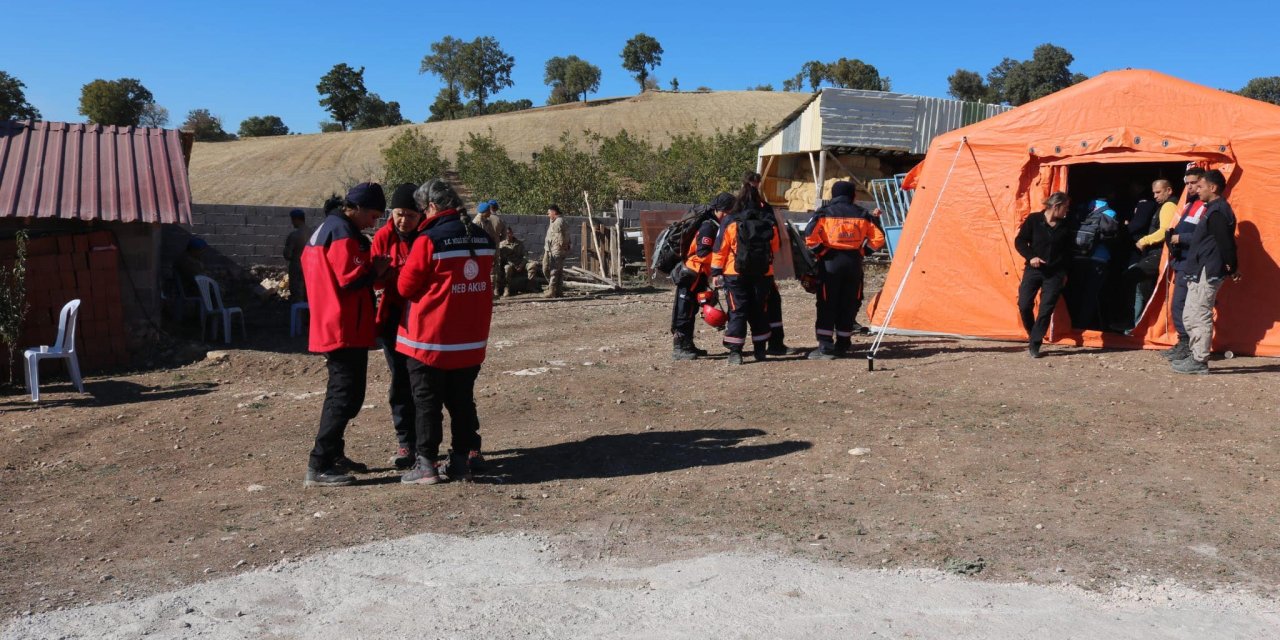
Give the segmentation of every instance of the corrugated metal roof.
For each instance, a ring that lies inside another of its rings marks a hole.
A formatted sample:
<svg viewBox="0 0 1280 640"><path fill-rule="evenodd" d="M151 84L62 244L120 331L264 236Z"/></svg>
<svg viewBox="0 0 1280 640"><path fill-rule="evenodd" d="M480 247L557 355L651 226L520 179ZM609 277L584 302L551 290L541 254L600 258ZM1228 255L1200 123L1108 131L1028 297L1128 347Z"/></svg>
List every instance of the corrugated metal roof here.
<svg viewBox="0 0 1280 640"><path fill-rule="evenodd" d="M858 149L924 155L933 137L1006 111L1012 107L878 91L824 88L815 97L773 129L760 146L758 155L762 156L817 151L824 149ZM806 136L804 131L818 134Z"/></svg>
<svg viewBox="0 0 1280 640"><path fill-rule="evenodd" d="M191 220L191 193L180 132L166 129L52 122L0 121L0 217L23 217L189 224Z"/></svg>

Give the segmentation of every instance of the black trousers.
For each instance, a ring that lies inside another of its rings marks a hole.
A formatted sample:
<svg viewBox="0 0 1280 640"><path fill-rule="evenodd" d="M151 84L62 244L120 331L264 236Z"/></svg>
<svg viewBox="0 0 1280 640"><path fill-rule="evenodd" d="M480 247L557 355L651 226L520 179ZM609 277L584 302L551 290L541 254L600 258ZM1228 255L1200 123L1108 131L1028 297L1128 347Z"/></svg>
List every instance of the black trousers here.
<svg viewBox="0 0 1280 640"><path fill-rule="evenodd" d="M671 333L682 338L692 338L694 334L697 313L699 309L697 295L706 289L706 280L700 273L690 278L689 282L676 286L672 315Z"/></svg>
<svg viewBox="0 0 1280 640"><path fill-rule="evenodd" d="M1175 271L1173 291L1171 302L1171 311L1176 332L1180 340L1189 340L1189 336L1184 325L1183 318L1183 314L1188 291L1188 284L1182 273Z"/></svg>
<svg viewBox="0 0 1280 640"><path fill-rule="evenodd" d="M451 445L453 451L462 455L481 449L481 438L478 432L479 424L474 397L474 386L480 369L480 365L461 369L442 369L426 365L410 357L408 366L416 409L416 438L417 454L431 460L438 459L443 436L443 411L447 409L450 417Z"/></svg>
<svg viewBox="0 0 1280 640"><path fill-rule="evenodd" d="M784 344L785 334L782 315L782 300L774 276L766 276L770 290L765 303L766 313L770 328L771 334L768 341L770 345L780 345Z"/></svg>
<svg viewBox="0 0 1280 640"><path fill-rule="evenodd" d="M1045 272L1037 268L1027 267L1023 275L1019 290L1018 304L1022 322L1030 343L1038 345L1042 342L1066 280L1066 272ZM1035 307L1037 292L1041 296L1038 312Z"/></svg>
<svg viewBox="0 0 1280 640"><path fill-rule="evenodd" d="M818 274L821 286L816 298L817 319L815 325L815 333L820 349L829 352L838 344L845 346L849 344L852 336L856 314L861 302L863 279L863 268L860 255L850 251L831 252L821 261Z"/></svg>
<svg viewBox="0 0 1280 640"><path fill-rule="evenodd" d="M416 414L408 365L411 358L396 351L395 347L398 324L390 322L380 331L384 356L391 376L388 398L398 445L411 451L415 450L416 434L415 422Z"/></svg>
<svg viewBox="0 0 1280 640"><path fill-rule="evenodd" d="M364 401L367 381L368 350L363 348L344 348L325 353L328 372L328 382L314 447L310 455L309 468L313 470L324 470L330 467L337 458L345 455L344 433L349 421L357 416Z"/></svg>
<svg viewBox="0 0 1280 640"><path fill-rule="evenodd" d="M748 324L750 326L754 347L763 350L771 335L771 330L766 305L772 291L772 279L762 276L738 276L724 276L724 287L727 299L729 318L724 332L723 343L730 351L743 351Z"/></svg>

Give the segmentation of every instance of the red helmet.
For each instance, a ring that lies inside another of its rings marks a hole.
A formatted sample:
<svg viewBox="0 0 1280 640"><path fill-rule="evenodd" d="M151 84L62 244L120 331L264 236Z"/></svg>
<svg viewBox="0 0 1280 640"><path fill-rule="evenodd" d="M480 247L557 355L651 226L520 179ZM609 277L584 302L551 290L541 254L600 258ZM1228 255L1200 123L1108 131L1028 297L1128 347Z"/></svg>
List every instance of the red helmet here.
<svg viewBox="0 0 1280 640"><path fill-rule="evenodd" d="M728 318L726 313L717 307L705 303L701 308L701 313L704 320L711 326L718 330L723 330L727 323Z"/></svg>

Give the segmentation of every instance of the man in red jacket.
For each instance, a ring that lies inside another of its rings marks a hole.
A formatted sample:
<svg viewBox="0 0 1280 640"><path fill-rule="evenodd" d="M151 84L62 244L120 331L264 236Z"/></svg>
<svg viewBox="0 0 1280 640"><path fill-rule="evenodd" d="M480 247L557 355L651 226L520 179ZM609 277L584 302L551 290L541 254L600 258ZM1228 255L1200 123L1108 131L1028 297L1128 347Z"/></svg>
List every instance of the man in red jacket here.
<svg viewBox="0 0 1280 640"><path fill-rule="evenodd" d="M371 252L374 257L388 256L391 268L373 286L382 292L376 315L377 332L391 376L388 395L394 429L397 437L397 450L391 461L398 469L407 469L414 463L416 446L415 408L407 365L409 358L396 351L396 338L400 321L407 304L397 291L397 281L399 272L406 262L412 245L419 233L423 218L413 195L417 188L416 184L406 183L396 187L390 201L391 214L386 224L375 232Z"/></svg>
<svg viewBox="0 0 1280 640"><path fill-rule="evenodd" d="M389 267L388 257L370 258L370 242L361 231L372 226L385 210L386 200L379 184L360 183L348 192L342 208L332 211L310 237L302 255L303 272L308 285L310 320L309 351L325 354L328 372L328 383L318 431L303 486L347 486L355 480L349 473L368 471L367 466L350 460L345 454L344 432L348 422L358 414L364 400L369 352L375 342L374 303L372 285Z"/></svg>
<svg viewBox="0 0 1280 640"><path fill-rule="evenodd" d="M486 232L467 219L461 199L447 182L436 179L423 184L414 194L418 205L426 211L426 219L398 279L398 292L410 303L398 331L397 350L411 358L408 365L416 408L417 455L414 467L402 476L402 483L433 484L448 479L469 480L472 466L480 452L479 424L474 399L474 385L484 359L492 312L492 290L491 275L496 245ZM450 417L452 453L443 474L436 468L436 461L443 436L443 410L447 407Z"/></svg>

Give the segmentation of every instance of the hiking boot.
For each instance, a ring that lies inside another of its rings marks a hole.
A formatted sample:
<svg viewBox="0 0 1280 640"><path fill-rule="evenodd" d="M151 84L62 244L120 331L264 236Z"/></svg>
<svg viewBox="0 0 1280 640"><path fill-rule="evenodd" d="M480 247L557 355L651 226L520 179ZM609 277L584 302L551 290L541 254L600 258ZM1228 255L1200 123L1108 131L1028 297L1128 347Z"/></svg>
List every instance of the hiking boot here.
<svg viewBox="0 0 1280 640"><path fill-rule="evenodd" d="M485 469L486 461L480 451L476 450L473 450L468 453L467 460L469 469L473 472L483 472Z"/></svg>
<svg viewBox="0 0 1280 640"><path fill-rule="evenodd" d="M1040 349L1041 347L1041 343L1033 342L1029 344L1028 350L1030 358L1041 358L1042 356Z"/></svg>
<svg viewBox="0 0 1280 640"><path fill-rule="evenodd" d="M699 354L695 351L689 348L689 342L680 337L676 337L673 341L673 349L672 358L677 361L686 360L692 360L697 358Z"/></svg>
<svg viewBox="0 0 1280 640"><path fill-rule="evenodd" d="M469 482L474 480L468 456L451 453L445 466L445 470L449 478L455 481Z"/></svg>
<svg viewBox="0 0 1280 640"><path fill-rule="evenodd" d="M855 321L852 326L851 332L862 335L868 335L872 332L870 328Z"/></svg>
<svg viewBox="0 0 1280 640"><path fill-rule="evenodd" d="M728 365L743 365L743 360L742 353L739 351L729 351L726 361Z"/></svg>
<svg viewBox="0 0 1280 640"><path fill-rule="evenodd" d="M1178 342L1171 348L1161 353L1163 357L1171 362L1183 359L1190 356L1189 340L1183 338L1179 338Z"/></svg>
<svg viewBox="0 0 1280 640"><path fill-rule="evenodd" d="M686 350L690 351L694 353L699 357L704 357L708 355L708 351L698 348L690 338L686 340L685 346Z"/></svg>
<svg viewBox="0 0 1280 640"><path fill-rule="evenodd" d="M768 349L764 347L755 347L753 354L755 361L760 362L767 360L768 354Z"/></svg>
<svg viewBox="0 0 1280 640"><path fill-rule="evenodd" d="M304 488L313 487L335 487L348 486L354 483L355 478L350 475L345 474L331 467L325 470L316 470L308 468L304 481Z"/></svg>
<svg viewBox="0 0 1280 640"><path fill-rule="evenodd" d="M837 338L832 353L839 358L848 356L852 346L850 338Z"/></svg>
<svg viewBox="0 0 1280 640"><path fill-rule="evenodd" d="M410 468L415 462L415 456L410 447L401 446L397 449L395 454L391 458L390 462L398 469L404 470Z"/></svg>
<svg viewBox="0 0 1280 640"><path fill-rule="evenodd" d="M833 352L824 350L820 348L810 351L807 356L807 359L812 360L835 360L837 356Z"/></svg>
<svg viewBox="0 0 1280 640"><path fill-rule="evenodd" d="M418 455L416 459L414 467L401 476L401 483L410 484L435 484L448 479L447 476L442 476L438 470L434 462L426 457Z"/></svg>
<svg viewBox="0 0 1280 640"><path fill-rule="evenodd" d="M1201 375L1209 373L1209 368L1207 362L1196 361L1193 357L1188 357L1177 361L1173 363L1172 368L1174 372L1185 374Z"/></svg>
<svg viewBox="0 0 1280 640"><path fill-rule="evenodd" d="M354 461L343 455L337 458L333 461L332 468L340 473L369 473L369 467L365 464Z"/></svg>

